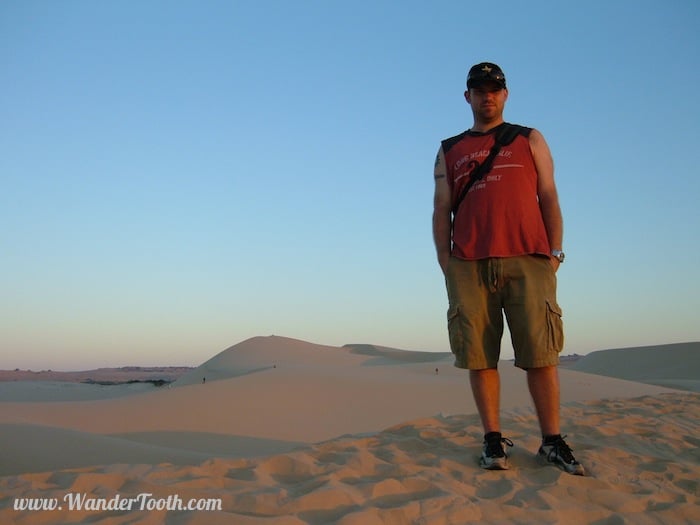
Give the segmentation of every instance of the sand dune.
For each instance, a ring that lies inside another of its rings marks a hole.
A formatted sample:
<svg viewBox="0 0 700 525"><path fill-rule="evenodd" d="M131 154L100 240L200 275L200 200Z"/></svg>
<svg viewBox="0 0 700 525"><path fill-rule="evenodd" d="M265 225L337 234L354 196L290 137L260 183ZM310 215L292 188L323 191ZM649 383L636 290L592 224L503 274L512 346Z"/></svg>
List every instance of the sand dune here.
<svg viewBox="0 0 700 525"><path fill-rule="evenodd" d="M334 368L361 365L364 359L340 348L313 344L304 341L275 336L255 337L226 349L198 367L179 378L172 386L181 386L201 383L205 380L212 381L231 378L277 368L296 369L301 368L315 370L327 367Z"/></svg>
<svg viewBox="0 0 700 525"><path fill-rule="evenodd" d="M589 354L571 366L572 370L607 376L680 389L700 392L700 342L683 343L632 348L625 348L600 351Z"/></svg>
<svg viewBox="0 0 700 525"><path fill-rule="evenodd" d="M103 434L115 434L171 431L200 432L308 443L330 439L343 434L380 431L388 426L437 414L475 413L465 371L452 367L452 356L437 353L433 362L411 357L411 352L394 350L357 353L350 347L327 347L279 337L251 339L228 349L192 372L194 378L212 370L218 370L217 380L212 379L203 384L184 376L169 388L154 389L147 393L114 399L57 403L3 403L0 422L39 424ZM563 401L573 401L664 393L672 390L639 383L561 370ZM502 404L504 408L530 406L523 372L508 362L501 366L504 386ZM385 364L376 365L378 358Z"/></svg>
<svg viewBox="0 0 700 525"><path fill-rule="evenodd" d="M167 513L168 523L378 524L383 523L688 523L700 521L699 501L700 455L700 395L655 385L611 377L562 368L563 428L591 475L578 479L534 462L538 431L522 371L502 362L504 430L516 443L510 472L484 472L476 466L482 434L464 371L453 368L451 355L411 352L368 345L330 347L279 337L249 339L218 354L168 387L118 398L48 402L12 401L12 389L0 390L0 523L62 523L85 519L112 523L163 522L166 512L13 511L14 498L34 496L61 498L74 491L104 498L134 496L144 491L163 496L222 498L221 512L189 511ZM669 348L659 347L626 357L655 368L657 376ZM693 366L696 379L700 373L690 345L690 358L662 370L668 379L682 380ZM607 353L582 358L576 368L591 370ZM619 351L610 351L606 372L616 371ZM636 373L646 377L650 371L641 365Z"/></svg>

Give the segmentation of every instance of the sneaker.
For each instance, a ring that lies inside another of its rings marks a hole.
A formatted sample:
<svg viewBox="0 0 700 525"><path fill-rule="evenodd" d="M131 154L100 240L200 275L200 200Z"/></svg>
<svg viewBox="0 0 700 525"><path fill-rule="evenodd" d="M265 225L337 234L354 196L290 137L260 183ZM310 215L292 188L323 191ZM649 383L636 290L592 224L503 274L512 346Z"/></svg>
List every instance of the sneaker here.
<svg viewBox="0 0 700 525"><path fill-rule="evenodd" d="M480 461L480 466L485 469L492 470L506 470L509 468L507 462L507 455L503 447L503 444L513 448L513 442L509 439L502 437L501 433L497 432L489 432L484 439L484 445Z"/></svg>
<svg viewBox="0 0 700 525"><path fill-rule="evenodd" d="M572 450L564 440L565 436L558 436L550 442L543 442L538 452L538 456L545 462L553 464L557 466L566 472L575 475L585 475L584 467L577 461L573 455Z"/></svg>

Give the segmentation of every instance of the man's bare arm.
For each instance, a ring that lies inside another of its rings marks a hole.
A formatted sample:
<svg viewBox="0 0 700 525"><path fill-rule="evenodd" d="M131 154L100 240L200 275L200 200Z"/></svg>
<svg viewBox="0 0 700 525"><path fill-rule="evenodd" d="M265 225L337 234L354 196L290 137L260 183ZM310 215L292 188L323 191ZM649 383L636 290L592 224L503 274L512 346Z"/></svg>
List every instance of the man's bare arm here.
<svg viewBox="0 0 700 525"><path fill-rule="evenodd" d="M435 163L434 175L435 185L433 219L432 218L433 230L433 236L437 253L438 261L443 273L447 271L447 266L451 251L451 191L446 178L447 173L444 154L441 146L438 152Z"/></svg>
<svg viewBox="0 0 700 525"><path fill-rule="evenodd" d="M538 191L539 203L551 250L563 250L563 221L554 176L554 166L552 156L546 141L540 132L533 129L529 138L530 147L538 174ZM555 261L555 268L558 268L558 261Z"/></svg>

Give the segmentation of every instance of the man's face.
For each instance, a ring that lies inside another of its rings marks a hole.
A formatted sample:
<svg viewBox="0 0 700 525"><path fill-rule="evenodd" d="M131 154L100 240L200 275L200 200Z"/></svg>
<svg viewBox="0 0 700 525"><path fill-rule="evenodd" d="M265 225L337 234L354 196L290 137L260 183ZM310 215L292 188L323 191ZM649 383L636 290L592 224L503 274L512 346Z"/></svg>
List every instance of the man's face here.
<svg viewBox="0 0 700 525"><path fill-rule="evenodd" d="M471 88L465 92L465 98L472 108L473 113L479 120L490 121L501 117L503 112L508 95L507 89L501 87L499 84L486 82Z"/></svg>

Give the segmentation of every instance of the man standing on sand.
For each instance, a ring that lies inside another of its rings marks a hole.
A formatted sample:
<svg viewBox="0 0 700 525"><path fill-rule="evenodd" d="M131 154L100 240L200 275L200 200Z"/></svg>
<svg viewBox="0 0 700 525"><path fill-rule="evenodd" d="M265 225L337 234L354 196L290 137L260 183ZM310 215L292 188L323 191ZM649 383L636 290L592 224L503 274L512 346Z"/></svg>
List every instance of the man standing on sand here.
<svg viewBox="0 0 700 525"><path fill-rule="evenodd" d="M510 125L504 122L503 112L508 95L505 77L498 65L485 62L473 66L468 74L465 98L471 109L474 121L472 128L457 136L442 141L436 160L434 174L435 183L433 231L439 264L445 276L449 301L448 328L451 349L455 357L455 366L469 370L471 388L485 432L484 445L480 463L483 468L495 470L508 469L507 455L502 445L514 445L500 433L500 379L498 369L504 312L511 333L516 366L526 371L528 387L534 403L543 438L538 456L572 474L583 475L584 470L561 435L559 425L559 379L557 366L563 345L561 311L556 300L556 272L565 258L562 250L563 224L554 178L553 160L544 137L535 129L520 127L514 140L489 156L496 141Z"/></svg>

